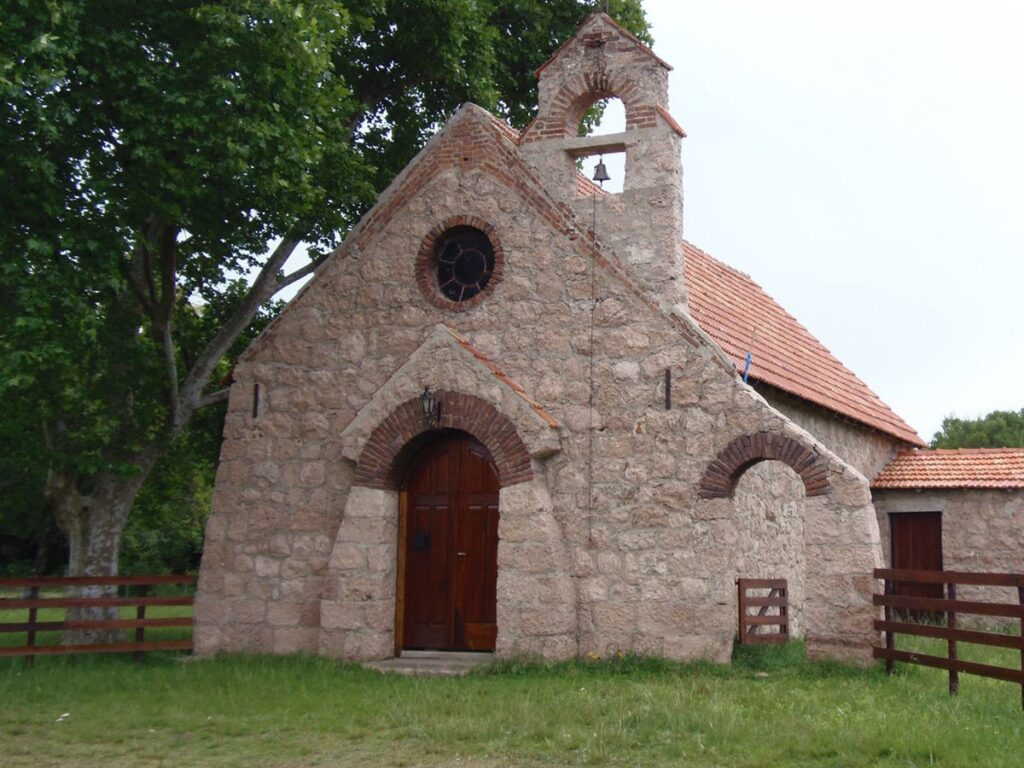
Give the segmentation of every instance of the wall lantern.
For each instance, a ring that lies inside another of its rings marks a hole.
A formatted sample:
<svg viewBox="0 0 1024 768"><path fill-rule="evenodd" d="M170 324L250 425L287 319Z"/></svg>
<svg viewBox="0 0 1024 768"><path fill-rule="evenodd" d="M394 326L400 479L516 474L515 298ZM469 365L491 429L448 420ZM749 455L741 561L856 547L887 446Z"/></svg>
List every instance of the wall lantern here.
<svg viewBox="0 0 1024 768"><path fill-rule="evenodd" d="M424 418L428 426L432 427L436 427L439 421L441 406L439 398L431 390L428 384L424 389L420 399Z"/></svg>

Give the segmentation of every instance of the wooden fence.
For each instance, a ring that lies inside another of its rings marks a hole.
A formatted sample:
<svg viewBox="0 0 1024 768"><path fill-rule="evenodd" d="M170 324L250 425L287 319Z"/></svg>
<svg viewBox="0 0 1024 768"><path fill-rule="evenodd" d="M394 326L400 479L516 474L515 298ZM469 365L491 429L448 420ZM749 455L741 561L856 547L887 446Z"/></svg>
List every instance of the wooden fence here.
<svg viewBox="0 0 1024 768"><path fill-rule="evenodd" d="M737 578L739 626L739 644L764 644L789 642L790 637L788 627L788 594L787 581L783 579ZM767 594L750 594L751 591L764 592L767 589ZM777 632L763 631L778 626ZM768 613L773 607L778 609L777 613ZM753 615L748 610L753 608L758 610Z"/></svg>
<svg viewBox="0 0 1024 768"><path fill-rule="evenodd" d="M32 666L35 655L132 652L138 661L146 651L192 650L192 639L145 641L145 629L192 626L193 616L148 618L145 611L151 606L193 606L193 595L154 596L149 594L153 586L194 584L196 577L185 575L160 575L125 577L52 577L13 579L0 579L0 590L17 589L27 593L28 597L0 598L0 611L27 610L27 621L0 623L0 633L25 633L26 645L14 646L0 645L0 656L24 656L28 666ZM133 640L107 643L36 645L37 633L49 631L99 631L103 630L134 630ZM73 608L100 608L121 610L135 608L135 618L109 618L50 621L38 621L39 609L69 609ZM82 588L98 587L104 593L95 597L81 594ZM41 596L41 590L66 592L59 596ZM110 596L111 591L123 593L118 596ZM66 590L79 593L68 597Z"/></svg>
<svg viewBox="0 0 1024 768"><path fill-rule="evenodd" d="M1013 682L1021 685L1021 702L1024 709L1024 574L882 569L876 569L873 576L884 581L884 594L874 594L874 604L884 608L884 620L874 621L874 628L885 633L885 647L873 647L874 658L886 659L886 671L892 674L898 661L948 670L950 695L958 693L960 672ZM964 642L1020 650L1020 668L1009 668L958 659L957 642ZM1007 617L1019 620L1019 635L958 627L958 618L964 614L993 617ZM895 649L895 637L897 633L947 640L947 656L936 656ZM957 585L1016 588L1016 602L990 602L958 600ZM894 595L895 584L908 582L918 584L945 585L945 598ZM893 614L896 610L922 612L935 616L946 616L943 623L914 623L900 620Z"/></svg>

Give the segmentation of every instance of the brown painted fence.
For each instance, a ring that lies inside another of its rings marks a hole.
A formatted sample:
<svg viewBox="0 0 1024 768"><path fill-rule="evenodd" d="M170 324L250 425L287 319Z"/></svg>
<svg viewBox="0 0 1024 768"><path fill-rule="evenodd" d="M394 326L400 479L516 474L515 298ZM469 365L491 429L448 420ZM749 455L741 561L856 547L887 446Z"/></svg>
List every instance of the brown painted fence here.
<svg viewBox="0 0 1024 768"><path fill-rule="evenodd" d="M0 590L22 590L28 597L0 598L0 611L27 610L27 621L0 623L0 633L25 633L26 645L10 646L0 644L0 656L24 656L28 665L32 665L37 655L132 652L138 660L146 651L192 650L192 639L145 641L146 628L192 627L192 616L156 618L147 618L146 611L149 606L193 606L193 595L154 596L149 594L152 587L170 585L193 585L196 577L187 575L160 575L124 577L51 577L12 579L0 579ZM36 645L37 632L50 631L93 631L98 630L134 630L133 639L120 642L44 645ZM38 621L38 609L66 609L70 608L135 608L135 618ZM89 587L101 588L102 594L95 596L83 595L82 590ZM66 591L62 596L41 596L42 589L49 593L59 590ZM124 594L130 590L135 591L135 595Z"/></svg>
<svg viewBox="0 0 1024 768"><path fill-rule="evenodd" d="M737 578L739 626L739 643L744 644L764 644L788 642L790 638L788 627L788 594L787 581L783 579L771 579ZM770 613L772 608L777 608L777 613ZM749 609L756 609L756 613L751 614ZM771 627L778 627L777 631L771 631Z"/></svg>
<svg viewBox="0 0 1024 768"><path fill-rule="evenodd" d="M874 604L884 608L884 620L874 622L875 629L885 633L885 648L874 646L873 657L886 660L887 673L893 673L897 661L949 670L949 694L958 693L960 672L1013 682L1021 685L1021 701L1024 708L1024 574L882 569L876 569L873 576L884 581L884 594L874 594ZM957 651L957 642L964 642L1020 650L1020 668L1010 668L960 660ZM958 618L964 614L976 616L999 617L1016 619L1020 625L1018 635L958 628ZM934 656L895 649L895 637L897 633L947 640L947 656ZM957 585L1016 588L1016 600L1012 602L994 602L957 599ZM945 585L945 597L919 597L894 594L896 584ZM916 623L899 620L896 611L921 613L945 618L942 623Z"/></svg>

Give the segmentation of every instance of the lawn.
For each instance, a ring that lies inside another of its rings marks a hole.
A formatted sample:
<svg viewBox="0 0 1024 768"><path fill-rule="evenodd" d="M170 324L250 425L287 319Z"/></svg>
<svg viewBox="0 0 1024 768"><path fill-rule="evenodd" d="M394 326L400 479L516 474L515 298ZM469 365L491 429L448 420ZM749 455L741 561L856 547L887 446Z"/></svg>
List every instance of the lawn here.
<svg viewBox="0 0 1024 768"><path fill-rule="evenodd" d="M44 657L28 670L17 660L0 660L0 766L331 766L510 766L596 765L781 766L1021 766L1024 752L1024 725L1019 686L962 675L960 697L947 696L943 672L901 665L900 675L890 678L877 668L866 670L804 661L800 644L741 655L731 667L628 658L547 666L507 662L463 678L403 678L317 658L231 657L185 661L182 656L154 654L138 664L125 657Z"/></svg>

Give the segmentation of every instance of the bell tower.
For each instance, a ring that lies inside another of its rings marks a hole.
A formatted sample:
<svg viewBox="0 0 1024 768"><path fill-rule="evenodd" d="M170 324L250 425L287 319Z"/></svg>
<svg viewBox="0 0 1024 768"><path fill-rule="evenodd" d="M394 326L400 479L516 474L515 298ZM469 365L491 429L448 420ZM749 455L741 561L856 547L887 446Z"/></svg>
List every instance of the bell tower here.
<svg viewBox="0 0 1024 768"><path fill-rule="evenodd" d="M539 79L539 113L521 136L521 152L536 168L555 197L576 209L577 217L589 227L593 217L600 242L615 253L652 297L667 310L686 310L686 297L682 251L682 184L681 141L686 135L668 112L668 74L672 67L655 55L653 51L604 13L595 13L586 18L575 34L536 72ZM622 193L604 194L580 179L575 164L581 157L625 153L625 176ZM580 138L577 129L584 114L596 101L612 97L620 99L625 107L626 127L622 133Z"/></svg>

